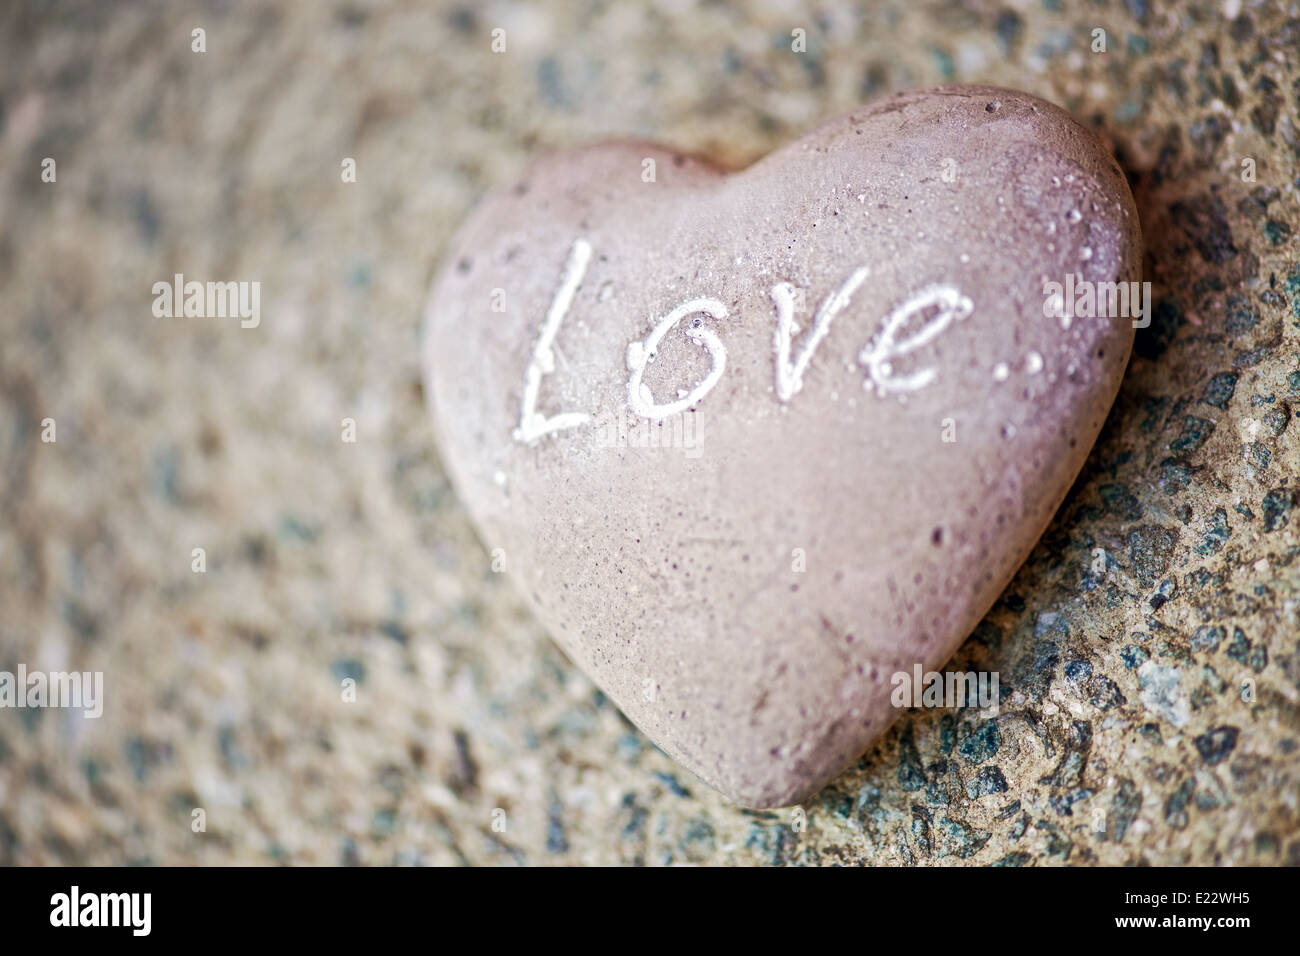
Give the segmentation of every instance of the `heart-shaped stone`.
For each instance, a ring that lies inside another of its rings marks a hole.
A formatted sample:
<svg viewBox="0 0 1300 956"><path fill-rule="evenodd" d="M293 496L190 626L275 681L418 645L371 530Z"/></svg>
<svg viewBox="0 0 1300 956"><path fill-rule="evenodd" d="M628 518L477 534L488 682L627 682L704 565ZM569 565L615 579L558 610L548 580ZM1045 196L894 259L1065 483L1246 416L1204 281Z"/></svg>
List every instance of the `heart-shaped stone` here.
<svg viewBox="0 0 1300 956"><path fill-rule="evenodd" d="M901 713L894 675L940 667L984 615L1032 548L1078 473L1119 386L1141 311L1139 222L1126 180L1106 149L1058 108L1025 94L994 88L946 87L897 95L823 127L743 171L731 173L658 147L622 142L551 157L481 205L459 235L428 302L425 374L444 462L492 555L493 567L513 576L548 630L620 708L665 751L736 802L760 808L801 802L859 755Z"/></svg>

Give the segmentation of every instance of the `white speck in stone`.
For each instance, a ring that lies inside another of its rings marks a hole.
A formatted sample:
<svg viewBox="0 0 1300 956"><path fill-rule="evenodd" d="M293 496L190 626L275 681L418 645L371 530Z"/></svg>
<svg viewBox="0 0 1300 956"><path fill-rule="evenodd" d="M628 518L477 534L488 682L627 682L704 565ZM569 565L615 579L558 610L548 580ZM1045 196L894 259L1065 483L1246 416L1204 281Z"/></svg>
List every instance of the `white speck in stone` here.
<svg viewBox="0 0 1300 956"><path fill-rule="evenodd" d="M1027 373L1031 375L1037 374L1043 369L1043 357L1036 351L1030 351L1026 357L1025 363Z"/></svg>
<svg viewBox="0 0 1300 956"><path fill-rule="evenodd" d="M1063 315L1064 311L1064 298L1063 293L1058 292L1052 294L1048 300L1048 308L1050 314ZM1045 276L1040 281L1045 283L1048 281Z"/></svg>
<svg viewBox="0 0 1300 956"><path fill-rule="evenodd" d="M1000 362L993 368L993 378L997 381L1005 381L1009 376L1009 366L1004 362Z"/></svg>
<svg viewBox="0 0 1300 956"><path fill-rule="evenodd" d="M962 263L967 263L970 261L970 257L967 253L962 253L959 258Z"/></svg>
<svg viewBox="0 0 1300 956"><path fill-rule="evenodd" d="M1187 694L1181 683L1182 674L1178 668L1162 666L1148 659L1138 670L1140 692L1139 699L1147 710L1160 715L1176 727L1182 727L1188 722L1190 708Z"/></svg>
<svg viewBox="0 0 1300 956"><path fill-rule="evenodd" d="M1071 209L1067 215L1067 219L1072 223L1077 223L1081 221L1082 217L1082 213L1077 209Z"/></svg>
<svg viewBox="0 0 1300 956"><path fill-rule="evenodd" d="M502 471L499 470L494 473L493 478L494 483L503 488L506 486L507 480L506 474Z"/></svg>
<svg viewBox="0 0 1300 956"><path fill-rule="evenodd" d="M1083 247L1080 252L1080 256L1082 260L1086 261L1091 259L1093 255L1092 249L1089 247Z"/></svg>

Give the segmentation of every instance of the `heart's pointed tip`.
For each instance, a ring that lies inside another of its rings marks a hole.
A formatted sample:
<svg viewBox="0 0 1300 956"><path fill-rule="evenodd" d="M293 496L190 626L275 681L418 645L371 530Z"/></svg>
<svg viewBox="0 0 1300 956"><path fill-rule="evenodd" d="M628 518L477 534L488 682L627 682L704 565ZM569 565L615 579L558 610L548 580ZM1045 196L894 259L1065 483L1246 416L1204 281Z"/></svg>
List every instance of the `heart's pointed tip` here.
<svg viewBox="0 0 1300 956"><path fill-rule="evenodd" d="M829 781L813 785L791 782L788 786L772 790L750 789L733 790L716 788L728 801L744 809L758 811L787 811L806 810L808 804L828 785Z"/></svg>
<svg viewBox="0 0 1300 956"><path fill-rule="evenodd" d="M712 739L711 744L702 748L681 745L683 741L663 739L658 746L733 805L750 810L806 809L816 796L854 767L887 730L892 720L887 716L883 721L871 720L852 729L842 726L831 716L832 728L805 726L792 736L781 731L761 739L747 735L745 730L733 724ZM793 708L788 722L792 727L802 722ZM885 706L878 698L875 702L877 712Z"/></svg>

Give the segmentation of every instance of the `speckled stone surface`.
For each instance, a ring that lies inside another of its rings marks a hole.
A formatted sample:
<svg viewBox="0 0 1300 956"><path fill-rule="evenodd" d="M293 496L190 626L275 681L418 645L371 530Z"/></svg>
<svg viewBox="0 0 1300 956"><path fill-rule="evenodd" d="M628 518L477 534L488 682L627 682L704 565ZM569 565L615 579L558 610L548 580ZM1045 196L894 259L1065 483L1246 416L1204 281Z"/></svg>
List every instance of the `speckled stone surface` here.
<svg viewBox="0 0 1300 956"><path fill-rule="evenodd" d="M1008 3L785 6L631 2L618 4L312 5L8 5L0 16L0 608L0 666L105 671L106 713L95 722L66 711L0 710L0 863L879 863L883 864L1300 863L1300 428L1292 422L1300 396L1300 10L1279 3ZM915 710L802 811L742 812L690 778L637 734L541 631L474 535L433 451L420 382L417 330L427 284L452 232L484 190L517 174L532 154L611 137L644 137L741 165L883 92L946 81L1014 86L1062 105L1113 144L1138 199L1156 305L1100 441L1047 535L950 666L1000 672L1005 698L996 721L963 711ZM151 285L174 275L262 282L262 322L153 316ZM57 183L41 183L42 158L57 159ZM193 28L205 28L208 53L191 52ZM343 158L356 159L357 183L340 181ZM57 443L41 442L43 418L57 420ZM191 571L192 548L206 549L207 573ZM806 30L807 53L790 51L793 29ZM356 420L356 442L341 442L342 419ZM506 29L507 52L489 49L496 27ZM190 830L195 807L206 810L206 832ZM1096 28L1106 29L1107 52L1091 52Z"/></svg>

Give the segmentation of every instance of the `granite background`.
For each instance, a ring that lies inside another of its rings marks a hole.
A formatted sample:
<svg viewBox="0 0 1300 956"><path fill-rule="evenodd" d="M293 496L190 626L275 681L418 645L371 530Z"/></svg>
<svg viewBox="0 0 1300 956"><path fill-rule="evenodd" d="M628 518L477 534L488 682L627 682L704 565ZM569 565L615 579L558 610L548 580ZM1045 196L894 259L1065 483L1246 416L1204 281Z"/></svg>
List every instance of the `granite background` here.
<svg viewBox="0 0 1300 956"><path fill-rule="evenodd" d="M1300 427L1293 422L1300 392L1300 8L1294 3L1017 2L757 3L627 0L617 3L6 3L0 30L0 668L103 670L108 702L99 721L61 710L0 710L0 863L592 864L1300 864ZM859 763L796 814L737 810L674 766L621 717L532 620L469 526L433 450L416 355L423 296L448 238L482 191L515 175L533 153L618 136L647 137L740 165L881 93L944 81L1013 85L1063 105L1114 145L1139 200L1156 303L1105 431L1062 510L1025 567L951 665L1000 672L1007 697L995 721L964 711L911 711ZM262 282L262 325L244 330L235 319L156 319L151 285L174 275ZM356 159L357 183L341 182L342 158ZM341 442L341 419L356 419L357 442ZM807 31L807 53L791 52L792 29ZM44 157L57 160L57 182L40 181ZM490 52L495 27L506 29L507 52ZM206 549L207 573L191 571L194 547ZM1091 52L1094 28L1106 29L1107 52ZM207 53L191 51L193 28L205 29ZM57 442L41 441L44 418L56 419ZM192 810L202 807L208 829L191 831Z"/></svg>

